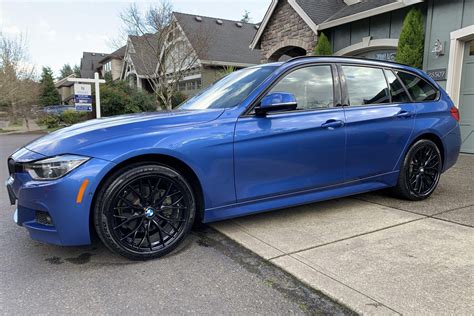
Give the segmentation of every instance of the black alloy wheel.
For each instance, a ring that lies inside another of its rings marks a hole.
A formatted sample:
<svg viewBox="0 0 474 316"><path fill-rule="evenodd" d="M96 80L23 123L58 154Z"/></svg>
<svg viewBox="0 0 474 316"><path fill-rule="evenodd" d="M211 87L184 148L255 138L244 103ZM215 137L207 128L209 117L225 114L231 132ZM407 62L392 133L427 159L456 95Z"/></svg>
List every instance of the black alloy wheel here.
<svg viewBox="0 0 474 316"><path fill-rule="evenodd" d="M95 209L95 223L98 234L107 247L113 251L126 257L132 259L142 260L156 258L164 255L176 248L188 233L193 223L195 215L195 201L192 189L183 177L173 169L160 165L141 164L132 166L115 174L103 187L99 194Z"/></svg>
<svg viewBox="0 0 474 316"><path fill-rule="evenodd" d="M406 156L399 178L397 187L395 188L395 192L400 196L406 199L413 200L422 200L430 196L434 191L438 185L442 169L442 157L439 149L435 143L429 140L422 140L418 141L411 147Z"/></svg>

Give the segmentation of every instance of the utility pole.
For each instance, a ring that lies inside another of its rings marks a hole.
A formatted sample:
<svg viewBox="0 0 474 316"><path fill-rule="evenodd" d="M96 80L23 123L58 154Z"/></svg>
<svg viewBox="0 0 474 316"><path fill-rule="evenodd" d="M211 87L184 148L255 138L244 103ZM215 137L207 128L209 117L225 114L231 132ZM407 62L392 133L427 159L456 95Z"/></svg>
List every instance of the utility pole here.
<svg viewBox="0 0 474 316"><path fill-rule="evenodd" d="M99 84L107 82L103 79L99 79L99 75L97 71L94 74L94 79L84 78L69 78L66 80L70 82L83 83L94 83L95 85L95 89L96 109L96 118L100 118L101 117L100 96L100 88Z"/></svg>

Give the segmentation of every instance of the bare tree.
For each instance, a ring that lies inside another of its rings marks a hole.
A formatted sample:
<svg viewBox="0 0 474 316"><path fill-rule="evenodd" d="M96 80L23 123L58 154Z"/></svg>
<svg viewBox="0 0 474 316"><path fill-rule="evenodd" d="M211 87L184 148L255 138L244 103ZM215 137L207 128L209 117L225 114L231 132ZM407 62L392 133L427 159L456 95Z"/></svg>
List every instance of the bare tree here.
<svg viewBox="0 0 474 316"><path fill-rule="evenodd" d="M28 63L28 58L26 42L22 36L14 38L8 38L0 34L0 103L8 108L11 116L15 118L20 117L24 118L28 128L28 118L31 114L32 105L36 103L38 96L38 84L36 80L35 68Z"/></svg>
<svg viewBox="0 0 474 316"><path fill-rule="evenodd" d="M142 15L137 6L133 4L121 15L131 39L135 39L135 43L142 43L147 47L135 47L135 57L141 60L141 66L146 69L146 77L161 107L165 109L172 109L172 101L178 90L179 82L195 68L199 66L198 59L207 48L209 34L203 25L192 39L188 39L183 33L173 18L172 6L168 0L161 0L157 6L151 7Z"/></svg>

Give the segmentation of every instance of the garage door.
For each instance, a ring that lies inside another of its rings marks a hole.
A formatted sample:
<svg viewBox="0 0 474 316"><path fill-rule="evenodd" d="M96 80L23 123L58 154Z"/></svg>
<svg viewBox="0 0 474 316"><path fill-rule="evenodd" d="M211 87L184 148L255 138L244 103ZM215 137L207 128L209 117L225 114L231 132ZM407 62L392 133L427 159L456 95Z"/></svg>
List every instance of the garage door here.
<svg viewBox="0 0 474 316"><path fill-rule="evenodd" d="M462 78L460 96L460 103L459 108L461 116L461 129L462 143L461 152L474 153L474 40L466 43L462 71Z"/></svg>

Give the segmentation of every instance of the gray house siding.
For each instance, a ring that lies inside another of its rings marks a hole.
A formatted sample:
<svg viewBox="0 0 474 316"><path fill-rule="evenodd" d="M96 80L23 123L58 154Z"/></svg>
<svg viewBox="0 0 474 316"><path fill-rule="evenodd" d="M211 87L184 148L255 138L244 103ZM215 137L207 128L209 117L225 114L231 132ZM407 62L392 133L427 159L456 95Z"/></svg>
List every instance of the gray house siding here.
<svg viewBox="0 0 474 316"><path fill-rule="evenodd" d="M458 29L474 24L474 0L430 0L428 3L426 24L425 48L423 69L426 71L440 69L447 70L449 55L450 33ZM432 53L436 40L440 40L444 47L444 55L437 57ZM444 87L446 86L446 80L439 80L438 83Z"/></svg>
<svg viewBox="0 0 474 316"><path fill-rule="evenodd" d="M323 31L329 36L331 40L333 51L336 52L351 45L361 42L364 37L371 36L372 39L388 39L386 38L398 39L400 33L404 18L411 7L398 10L350 23L335 27L328 31Z"/></svg>

